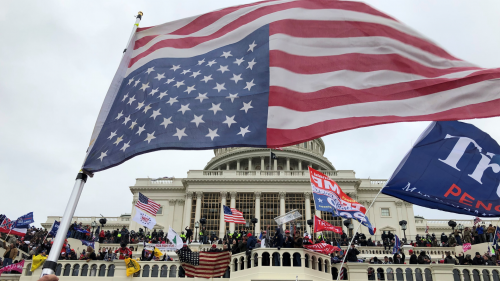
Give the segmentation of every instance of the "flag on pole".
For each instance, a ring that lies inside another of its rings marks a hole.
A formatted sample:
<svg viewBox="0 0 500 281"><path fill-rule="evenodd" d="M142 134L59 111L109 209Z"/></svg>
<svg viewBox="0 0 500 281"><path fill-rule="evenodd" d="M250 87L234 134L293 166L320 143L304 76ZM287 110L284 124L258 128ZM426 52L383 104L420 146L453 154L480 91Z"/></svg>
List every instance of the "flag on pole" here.
<svg viewBox="0 0 500 281"><path fill-rule="evenodd" d="M334 232L338 234L343 234L342 227L334 226L329 223L326 221L321 219L317 216L315 214L314 219L314 231L312 232L316 233L322 231L330 231Z"/></svg>
<svg viewBox="0 0 500 281"><path fill-rule="evenodd" d="M140 224L149 229L153 229L153 228L156 224L156 219L153 217L152 217L147 213L143 211L136 207L136 211L133 221L135 221Z"/></svg>
<svg viewBox="0 0 500 281"><path fill-rule="evenodd" d="M479 217L475 217L474 220L474 225L475 225L481 222L482 221Z"/></svg>
<svg viewBox="0 0 500 281"><path fill-rule="evenodd" d="M271 159L276 159L277 161L278 158L276 154L272 152L270 152L270 155Z"/></svg>
<svg viewBox="0 0 500 281"><path fill-rule="evenodd" d="M225 272L227 268L230 263L231 257L231 253L226 251L227 252L200 252L182 251L178 251L179 260L181 264L185 271L186 277L196 277L211 278L218 277L222 276Z"/></svg>
<svg viewBox="0 0 500 281"><path fill-rule="evenodd" d="M179 249L183 247L183 241L181 237L170 227L169 228L167 237L176 247L176 249Z"/></svg>
<svg viewBox="0 0 500 281"><path fill-rule="evenodd" d="M226 207L228 206L223 206L224 216L224 221L226 222L240 224L245 224L246 222L243 216L243 213L234 208Z"/></svg>
<svg viewBox="0 0 500 281"><path fill-rule="evenodd" d="M425 233L428 233L429 229L429 226L427 224L426 227Z"/></svg>
<svg viewBox="0 0 500 281"><path fill-rule="evenodd" d="M34 212L31 212L18 218L15 223L14 227L17 228L22 228L26 227L26 229L29 225L30 224L34 222L33 213Z"/></svg>
<svg viewBox="0 0 500 281"><path fill-rule="evenodd" d="M92 241L80 240L82 244L83 245L92 247L94 250L95 246L94 241Z"/></svg>
<svg viewBox="0 0 500 281"><path fill-rule="evenodd" d="M97 172L117 165L137 155L163 149L208 149L244 146L273 148L295 144L336 132L384 123L431 120L452 120L498 116L500 104L500 70L481 68L453 56L422 35L388 15L360 2L298 0L294 1L265 1L237 6L137 30L133 35L105 98L92 134L83 168L89 172Z"/></svg>
<svg viewBox="0 0 500 281"><path fill-rule="evenodd" d="M371 235L374 235L376 229L371 224L366 214L366 208L361 204L352 199L343 192L336 182L330 179L329 177L310 167L309 168L310 179L316 210L330 212L334 216L339 216L346 219L354 219L358 221L363 225L367 227Z"/></svg>
<svg viewBox="0 0 500 281"><path fill-rule="evenodd" d="M500 236L500 229L497 225L495 232L493 244L493 247L498 250L499 246Z"/></svg>
<svg viewBox="0 0 500 281"><path fill-rule="evenodd" d="M58 231L60 224L60 222L56 221L54 221L50 231L49 232L50 235L54 237L55 237Z"/></svg>
<svg viewBox="0 0 500 281"><path fill-rule="evenodd" d="M392 254L396 254L401 247L401 245L399 237L396 234L395 236L395 240L393 248Z"/></svg>
<svg viewBox="0 0 500 281"><path fill-rule="evenodd" d="M423 132L412 148L399 165L382 191L383 193L423 207L479 217L500 217L500 145L486 133L470 124L456 121L441 121L431 123L427 129Z"/></svg>
<svg viewBox="0 0 500 281"><path fill-rule="evenodd" d="M11 220L9 218L5 217L0 225L0 228L4 228L8 227L8 226L11 222Z"/></svg>
<svg viewBox="0 0 500 281"><path fill-rule="evenodd" d="M155 202L139 192L139 196L138 200L135 205L136 207L145 211L153 215L154 216L156 216L157 213L161 206L161 205Z"/></svg>

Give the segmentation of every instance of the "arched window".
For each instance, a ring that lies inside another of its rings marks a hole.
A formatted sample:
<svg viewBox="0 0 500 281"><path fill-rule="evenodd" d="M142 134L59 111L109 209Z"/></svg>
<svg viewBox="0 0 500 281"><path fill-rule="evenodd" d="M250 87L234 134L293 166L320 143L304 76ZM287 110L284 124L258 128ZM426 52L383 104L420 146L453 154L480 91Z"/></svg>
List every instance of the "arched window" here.
<svg viewBox="0 0 500 281"><path fill-rule="evenodd" d="M322 265L323 261L320 257L318 260L318 271L322 271Z"/></svg>
<svg viewBox="0 0 500 281"><path fill-rule="evenodd" d="M499 272L497 270L493 270L493 281L500 281L500 279Z"/></svg>
<svg viewBox="0 0 500 281"><path fill-rule="evenodd" d="M114 277L115 265L110 265L109 267L108 265L108 270L107 277Z"/></svg>
<svg viewBox="0 0 500 281"><path fill-rule="evenodd" d="M376 273L374 269L375 268L369 267L368 269L367 276L367 280L376 280Z"/></svg>
<svg viewBox="0 0 500 281"><path fill-rule="evenodd" d="M427 268L427 269L424 270L425 274L425 280L428 281L432 281L432 275L431 270Z"/></svg>
<svg viewBox="0 0 500 281"><path fill-rule="evenodd" d="M332 267L332 280L337 280L338 275L337 275L338 273L338 269L336 267Z"/></svg>
<svg viewBox="0 0 500 281"><path fill-rule="evenodd" d="M256 254L258 253L254 254L254 267L257 267L258 265L258 254Z"/></svg>
<svg viewBox="0 0 500 281"><path fill-rule="evenodd" d="M480 274L478 270L476 269L474 269L473 272L473 280L476 281L481 281Z"/></svg>
<svg viewBox="0 0 500 281"><path fill-rule="evenodd" d="M159 266L158 265L154 265L152 268L151 275L151 277L158 277L159 270Z"/></svg>
<svg viewBox="0 0 500 281"><path fill-rule="evenodd" d="M293 256L293 266L296 267L300 267L301 265L301 257L300 253L294 253Z"/></svg>
<svg viewBox="0 0 500 281"><path fill-rule="evenodd" d="M98 276L101 277L105 277L106 275L106 265L103 264L99 266L99 271Z"/></svg>
<svg viewBox="0 0 500 281"><path fill-rule="evenodd" d="M406 281L413 281L413 277L412 270L411 268L406 268L405 272L406 274Z"/></svg>
<svg viewBox="0 0 500 281"><path fill-rule="evenodd" d="M72 276L80 276L78 275L79 273L80 266L79 264L75 264L73 267Z"/></svg>
<svg viewBox="0 0 500 281"><path fill-rule="evenodd" d="M325 266L324 271L325 273L329 273L329 267L330 269L329 261L327 260L325 260Z"/></svg>
<svg viewBox="0 0 500 281"><path fill-rule="evenodd" d="M392 268L387 268L386 272L387 276L387 280L394 280L394 273Z"/></svg>
<svg viewBox="0 0 500 281"><path fill-rule="evenodd" d="M421 269L417 268L416 270L415 268L415 277L416 281L423 281L423 278Z"/></svg>
<svg viewBox="0 0 500 281"><path fill-rule="evenodd" d="M466 281L471 281L470 276L470 274L469 270L465 269L463 269L463 280Z"/></svg>
<svg viewBox="0 0 500 281"><path fill-rule="evenodd" d="M177 277L177 267L176 265L172 265L170 268L169 278L170 277L175 277L173 278Z"/></svg>
<svg viewBox="0 0 500 281"><path fill-rule="evenodd" d="M160 277L168 277L168 267L165 265L164 264L161 268Z"/></svg>
<svg viewBox="0 0 500 281"><path fill-rule="evenodd" d="M398 281L402 281L404 280L403 271L401 268L397 268L396 271L396 280Z"/></svg>
<svg viewBox="0 0 500 281"><path fill-rule="evenodd" d="M453 280L456 281L461 281L460 272L458 269L454 269L453 272Z"/></svg>
<svg viewBox="0 0 500 281"><path fill-rule="evenodd" d="M82 267L81 275L79 276L87 276L88 272L88 265L86 264L82 266Z"/></svg>
<svg viewBox="0 0 500 281"><path fill-rule="evenodd" d="M308 254L305 254L305 267L308 268L309 268L309 258L310 258Z"/></svg>
<svg viewBox="0 0 500 281"><path fill-rule="evenodd" d="M96 266L95 264L91 266L90 272L90 276L96 276L97 274L97 264Z"/></svg>
<svg viewBox="0 0 500 281"><path fill-rule="evenodd" d="M235 258L233 261L234 271L238 271L238 259Z"/></svg>
<svg viewBox="0 0 500 281"><path fill-rule="evenodd" d="M291 266L290 254L288 253L283 253L282 258L283 266Z"/></svg>
<svg viewBox="0 0 500 281"><path fill-rule="evenodd" d="M149 265L145 265L143 268L142 277L149 277L150 266Z"/></svg>
<svg viewBox="0 0 500 281"><path fill-rule="evenodd" d="M316 267L317 261L315 256L313 256L311 262L312 264L311 268L314 270L316 270Z"/></svg>
<svg viewBox="0 0 500 281"><path fill-rule="evenodd" d="M32 264L31 263L27 265L25 275L28 276L32 276L31 268Z"/></svg>
<svg viewBox="0 0 500 281"><path fill-rule="evenodd" d="M64 268L63 275L64 276L70 276L71 270L71 266L70 264L66 264Z"/></svg>
<svg viewBox="0 0 500 281"><path fill-rule="evenodd" d="M482 271L483 277L483 281L491 281L490 279L490 275L488 270L484 269Z"/></svg>
<svg viewBox="0 0 500 281"><path fill-rule="evenodd" d="M262 255L262 266L270 266L271 262L270 264L270 254L268 252L264 252Z"/></svg>
<svg viewBox="0 0 500 281"><path fill-rule="evenodd" d="M244 270L244 257L241 257L240 260L240 270Z"/></svg>
<svg viewBox="0 0 500 281"><path fill-rule="evenodd" d="M56 276L60 276L61 274L62 268L62 264L57 264L55 274Z"/></svg>

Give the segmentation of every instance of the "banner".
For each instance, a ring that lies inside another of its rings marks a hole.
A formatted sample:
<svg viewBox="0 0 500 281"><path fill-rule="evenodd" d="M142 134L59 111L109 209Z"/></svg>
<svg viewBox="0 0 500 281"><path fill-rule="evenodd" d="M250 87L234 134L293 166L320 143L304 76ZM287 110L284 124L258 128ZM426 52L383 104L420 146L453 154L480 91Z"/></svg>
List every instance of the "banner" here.
<svg viewBox="0 0 500 281"><path fill-rule="evenodd" d="M183 246L183 241L179 235L170 227L169 228L167 238L174 244L177 249L181 249Z"/></svg>
<svg viewBox="0 0 500 281"><path fill-rule="evenodd" d="M6 233L11 235L15 235L23 237L26 235L27 229L28 228L15 228L11 229L4 227L0 227L0 233Z"/></svg>
<svg viewBox="0 0 500 281"><path fill-rule="evenodd" d="M32 265L30 271L33 272L39 267L43 264L48 257L47 256L43 256L39 254L40 255L33 255L32 261Z"/></svg>
<svg viewBox="0 0 500 281"><path fill-rule="evenodd" d="M316 210L331 212L333 216L339 216L346 219L355 219L368 228L371 235L374 235L376 229L372 227L372 226L366 215L366 208L345 194L335 181L331 180L329 177L314 169L309 166L310 179Z"/></svg>
<svg viewBox="0 0 500 281"><path fill-rule="evenodd" d="M333 246L324 242L320 243L319 243L311 245L303 245L304 248L320 253L328 255L336 251L341 251L341 249L335 246Z"/></svg>
<svg viewBox="0 0 500 281"><path fill-rule="evenodd" d="M342 227L340 227L334 226L327 222L323 220L316 216L314 216L314 233L322 231L331 231L338 234L343 234Z"/></svg>
<svg viewBox="0 0 500 281"><path fill-rule="evenodd" d="M21 262L4 267L1 269L0 270L0 277L3 272L17 271L16 272L22 273L22 270L24 266L25 260L22 260Z"/></svg>
<svg viewBox="0 0 500 281"><path fill-rule="evenodd" d="M124 259L124 260L126 267L126 273L127 277L128 277L139 271L140 271L141 267L138 263L138 262L130 258L129 258Z"/></svg>
<svg viewBox="0 0 500 281"><path fill-rule="evenodd" d="M400 248L401 246L400 240L398 236L396 234L395 236L395 242L393 248L392 254L396 254Z"/></svg>
<svg viewBox="0 0 500 281"><path fill-rule="evenodd" d="M471 243L465 243L462 245L463 251L464 253L469 250L471 249Z"/></svg>
<svg viewBox="0 0 500 281"><path fill-rule="evenodd" d="M470 124L456 121L432 122L428 128L424 131L411 150L401 162L382 191L384 194L396 197L408 202L425 207L456 213L484 217L500 217L500 147L497 142L484 132Z"/></svg>
<svg viewBox="0 0 500 281"><path fill-rule="evenodd" d="M162 252L164 253L166 252L173 251L177 250L176 245L172 244L160 244L146 243L145 249L152 251L156 248Z"/></svg>
<svg viewBox="0 0 500 281"><path fill-rule="evenodd" d="M89 246L93 248L93 249L95 248L94 243L93 241L80 240L82 243L82 245Z"/></svg>
<svg viewBox="0 0 500 281"><path fill-rule="evenodd" d="M58 231L60 224L60 222L56 221L54 221L50 231L49 234L53 236L54 237L55 237Z"/></svg>
<svg viewBox="0 0 500 281"><path fill-rule="evenodd" d="M153 228L156 224L156 219L147 213L136 207L135 206L136 212L136 213L133 219L133 221L135 221L140 224L149 229L153 229Z"/></svg>
<svg viewBox="0 0 500 281"><path fill-rule="evenodd" d="M34 222L33 213L34 212L31 212L18 218L15 223L14 227L17 228L27 228L29 225L30 224Z"/></svg>

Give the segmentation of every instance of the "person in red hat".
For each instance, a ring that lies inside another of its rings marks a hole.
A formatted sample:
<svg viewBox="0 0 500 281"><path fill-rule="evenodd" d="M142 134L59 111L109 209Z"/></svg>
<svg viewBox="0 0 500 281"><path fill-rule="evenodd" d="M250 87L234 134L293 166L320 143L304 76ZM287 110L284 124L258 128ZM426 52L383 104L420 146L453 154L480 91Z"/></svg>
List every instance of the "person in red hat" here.
<svg viewBox="0 0 500 281"><path fill-rule="evenodd" d="M247 250L251 251L252 250L256 247L257 241L256 237L255 237L250 233L248 233L247 236L248 240L247 238Z"/></svg>
<svg viewBox="0 0 500 281"><path fill-rule="evenodd" d="M418 259L416 255L415 253L414 255L414 251L410 249L409 251L410 257L409 263L412 264L418 264Z"/></svg>

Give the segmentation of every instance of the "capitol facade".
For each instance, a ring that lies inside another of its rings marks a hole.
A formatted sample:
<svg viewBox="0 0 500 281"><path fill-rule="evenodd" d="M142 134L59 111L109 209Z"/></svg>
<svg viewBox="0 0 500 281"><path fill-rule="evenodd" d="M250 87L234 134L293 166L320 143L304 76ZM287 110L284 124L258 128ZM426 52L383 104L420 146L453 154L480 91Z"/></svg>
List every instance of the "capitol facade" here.
<svg viewBox="0 0 500 281"><path fill-rule="evenodd" d="M257 235L267 228L272 229L276 228L275 218L292 210L298 210L302 217L296 221L302 231L312 232L306 222L315 215L337 226L342 226L345 233L349 233L339 217L333 217L330 213L315 211L308 171L308 166L320 171L336 181L345 193L367 207L387 181L357 178L354 170L338 170L324 155L326 147L321 138L284 148L283 151L273 150L279 159L270 159L270 150L259 148L223 148L214 150L215 156L208 162L203 170L189 170L186 178L164 178L158 179L138 178L135 185L130 187L133 197L131 204L132 218L136 212L134 206L138 198L139 191L162 206L156 217L158 228L168 229L169 225L178 232L188 226L194 230L194 224L202 218L206 219L205 229L223 238L227 231L232 232L244 226L224 222L222 206L226 205L241 211L248 223L254 218L259 219L254 229ZM408 223L407 236L413 236L417 234L412 204L381 194L367 215L372 224L377 228L378 236L384 231L390 231L403 237L403 234L398 222L405 219ZM137 230L142 227L130 219L130 229ZM359 231L369 236L368 230L363 225ZM332 233L324 233L328 238L332 238ZM353 221L355 230L357 222Z"/></svg>

